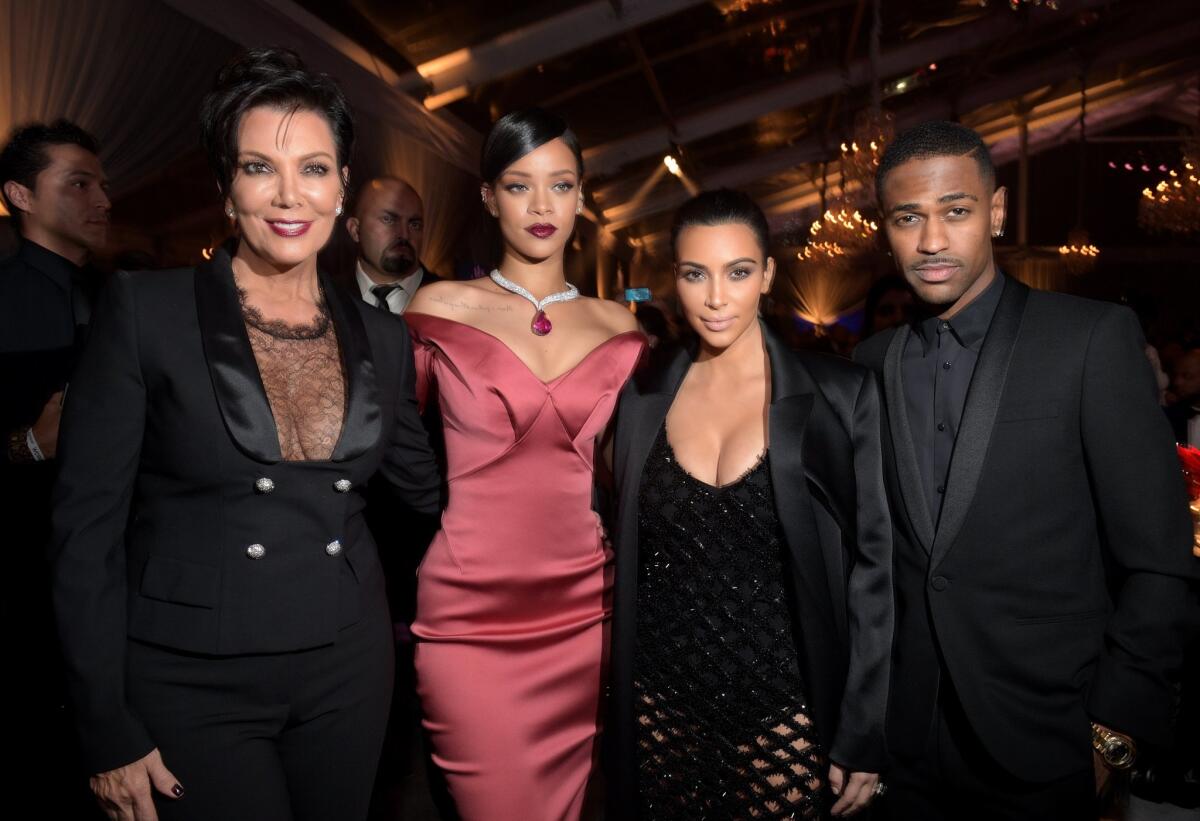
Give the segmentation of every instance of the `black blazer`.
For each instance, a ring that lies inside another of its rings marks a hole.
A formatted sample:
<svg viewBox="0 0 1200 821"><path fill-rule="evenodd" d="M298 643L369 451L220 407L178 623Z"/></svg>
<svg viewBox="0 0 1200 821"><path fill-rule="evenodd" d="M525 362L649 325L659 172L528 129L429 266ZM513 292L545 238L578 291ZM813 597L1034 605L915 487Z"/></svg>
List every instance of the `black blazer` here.
<svg viewBox="0 0 1200 821"><path fill-rule="evenodd" d="M126 637L194 653L217 655L284 652L330 644L339 629L386 605L376 547L363 521L363 487L378 470L389 479L399 500L428 514L436 513L439 502L439 475L416 409L411 345L404 323L322 282L340 345L347 385L343 430L329 461L282 462L276 428L243 321L227 252L221 248L211 262L194 269L117 275L97 309L89 340L66 401L55 498L53 551L55 603L88 765L94 773L132 762L155 746L124 700Z"/></svg>
<svg viewBox="0 0 1200 821"><path fill-rule="evenodd" d="M885 758L883 735L893 622L890 528L881 472L878 392L868 371L835 357L792 352L765 324L762 329L771 369L771 403L769 413L770 476L789 557L801 642L800 665L817 729L831 760L855 770L880 772ZM612 665L612 723L608 730L613 804L621 817L635 817L637 760L633 692L638 566L638 497L645 461L693 357L682 350L661 370L640 373L625 387L616 416L614 452L617 507L612 533L616 555Z"/></svg>
<svg viewBox="0 0 1200 821"><path fill-rule="evenodd" d="M884 386L886 478L895 528L896 641L887 738L895 752L921 755L937 700L939 655L971 724L990 754L1005 768L1026 782L1050 781L1091 766L1090 721L1095 720L1148 743L1168 742L1172 699L1169 681L1180 665L1184 636L1197 619L1196 588L1200 565L1191 554L1191 526L1180 472L1134 313L1118 306L1030 289L1007 278L974 372L952 458L940 523L931 522L918 473L901 382L901 353L912 331L909 326L883 332L860 345L855 357L875 370Z"/></svg>
<svg viewBox="0 0 1200 821"><path fill-rule="evenodd" d="M25 239L16 254L0 263L0 510L5 532L0 542L10 549L9 556L29 556L30 567L44 568L41 559L49 534L49 499L55 471L54 460L14 465L6 458L9 433L34 424L51 394L64 388L75 365L79 346L71 301L72 271L75 266L61 256ZM17 575L28 581L24 572Z"/></svg>

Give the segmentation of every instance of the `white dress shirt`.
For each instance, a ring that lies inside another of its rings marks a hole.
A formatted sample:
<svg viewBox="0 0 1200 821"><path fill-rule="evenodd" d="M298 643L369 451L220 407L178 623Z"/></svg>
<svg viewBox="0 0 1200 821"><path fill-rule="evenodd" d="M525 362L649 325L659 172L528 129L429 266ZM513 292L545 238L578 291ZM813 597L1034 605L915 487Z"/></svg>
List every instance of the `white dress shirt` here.
<svg viewBox="0 0 1200 821"><path fill-rule="evenodd" d="M402 314L412 299L423 278L424 271L423 266L418 265L417 269L412 273L396 281L400 287L391 291L386 298L389 309L392 313ZM371 289L377 285L365 272L359 259L356 263L356 280L363 300L372 305L378 305L377 300Z"/></svg>

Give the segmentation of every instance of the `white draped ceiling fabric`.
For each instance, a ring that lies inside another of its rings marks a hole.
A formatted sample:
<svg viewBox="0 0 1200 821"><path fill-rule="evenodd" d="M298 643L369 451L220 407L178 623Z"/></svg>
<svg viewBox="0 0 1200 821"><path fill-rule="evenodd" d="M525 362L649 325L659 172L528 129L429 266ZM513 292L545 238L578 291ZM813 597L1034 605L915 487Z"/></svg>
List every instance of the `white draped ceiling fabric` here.
<svg viewBox="0 0 1200 821"><path fill-rule="evenodd" d="M96 135L101 145L101 154L115 197L139 184L198 143L198 107L218 68L236 49L231 43L154 0L0 0L0 133L8 134L13 127L30 121L68 117Z"/></svg>
<svg viewBox="0 0 1200 821"><path fill-rule="evenodd" d="M421 259L430 269L445 277L454 278L454 261L464 258L463 238L474 215L471 209L482 209L478 179L435 154L424 145L393 128L376 127L376 123L360 117L359 132L362 136L358 153L358 165L361 170L352 170L360 188L365 179L363 173L392 175L406 180L421 195L424 206L424 246Z"/></svg>

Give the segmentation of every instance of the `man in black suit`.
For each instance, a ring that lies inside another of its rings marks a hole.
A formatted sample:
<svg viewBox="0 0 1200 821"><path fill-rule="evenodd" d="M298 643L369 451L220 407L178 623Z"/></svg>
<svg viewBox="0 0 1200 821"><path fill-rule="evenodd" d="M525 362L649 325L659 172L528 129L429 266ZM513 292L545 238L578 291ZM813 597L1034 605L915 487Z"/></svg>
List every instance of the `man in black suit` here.
<svg viewBox="0 0 1200 821"><path fill-rule="evenodd" d="M22 680L27 686L13 744L24 751L19 759L35 763L36 771L16 775L24 787L47 782L61 767L46 767L46 760L62 760L64 747L69 748L73 734L63 715L64 696L45 562L50 523L50 493L55 474L61 400L90 319L91 303L99 277L86 263L106 243L109 203L95 139L75 124L62 120L49 124L34 123L16 129L0 152L0 191L22 239L16 255L0 263L0 435L4 436L0 470L0 540L8 563L5 603L6 623L23 627L12 632L17 642L12 656L23 660ZM69 790L40 791L48 801L63 801Z"/></svg>
<svg viewBox="0 0 1200 821"><path fill-rule="evenodd" d="M418 288L441 278L426 268L420 260L424 238L424 207L421 197L409 183L396 177L378 177L367 182L346 225L347 232L359 249L354 280L364 301L394 313L403 313Z"/></svg>
<svg viewBox="0 0 1200 821"><path fill-rule="evenodd" d="M885 473L893 515L897 627L887 736L893 759L887 805L892 819L1095 820L1098 791L1136 758L1137 747L1170 740L1171 682L1178 670L1185 638L1197 620L1196 582L1200 565L1190 553L1191 529L1182 482L1135 316L1126 308L1029 289L996 271L990 239L1003 231L1006 201L983 142L974 131L953 123L931 121L898 136L882 157L877 179L886 233L898 266L925 306L922 318L864 341L855 357L876 371L885 396Z"/></svg>

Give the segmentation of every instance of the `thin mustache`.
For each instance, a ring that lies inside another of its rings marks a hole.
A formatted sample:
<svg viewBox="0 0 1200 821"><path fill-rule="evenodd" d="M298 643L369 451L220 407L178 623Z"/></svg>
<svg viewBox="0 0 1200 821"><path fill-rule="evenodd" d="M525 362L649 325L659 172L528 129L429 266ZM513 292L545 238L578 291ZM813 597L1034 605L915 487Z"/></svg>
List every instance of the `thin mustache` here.
<svg viewBox="0 0 1200 821"><path fill-rule="evenodd" d="M954 266L963 267L962 261L956 258L948 257L932 257L934 258L924 259L909 266L910 270L918 270L935 267Z"/></svg>

